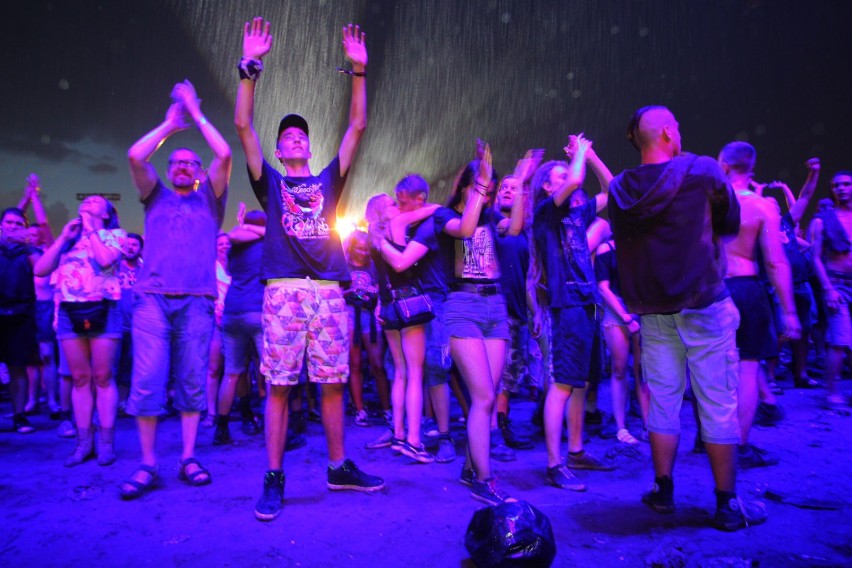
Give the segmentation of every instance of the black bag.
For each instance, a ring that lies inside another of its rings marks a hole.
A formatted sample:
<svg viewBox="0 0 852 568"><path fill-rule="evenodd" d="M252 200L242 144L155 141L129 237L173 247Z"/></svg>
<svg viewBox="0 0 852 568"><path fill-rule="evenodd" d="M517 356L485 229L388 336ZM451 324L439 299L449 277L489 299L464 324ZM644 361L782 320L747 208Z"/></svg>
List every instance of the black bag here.
<svg viewBox="0 0 852 568"><path fill-rule="evenodd" d="M475 564L480 568L493 567L550 567L556 555L556 546L550 520L542 513L526 501L517 501L484 508L475 512L468 526L465 538L465 546Z"/></svg>
<svg viewBox="0 0 852 568"><path fill-rule="evenodd" d="M407 327L424 324L434 319L433 307L432 302L428 295L424 294L419 294L410 296L398 296L392 300L392 304L403 327Z"/></svg>
<svg viewBox="0 0 852 568"><path fill-rule="evenodd" d="M79 334L103 332L106 328L109 306L106 300L99 301L79 302L63 302L61 305L65 310L72 324L73 332Z"/></svg>

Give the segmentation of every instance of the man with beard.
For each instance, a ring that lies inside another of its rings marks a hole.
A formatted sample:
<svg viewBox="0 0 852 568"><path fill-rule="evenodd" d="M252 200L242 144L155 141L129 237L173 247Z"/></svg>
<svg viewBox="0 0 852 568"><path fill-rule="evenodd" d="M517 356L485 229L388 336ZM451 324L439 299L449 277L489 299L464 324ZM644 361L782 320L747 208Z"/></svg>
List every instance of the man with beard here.
<svg viewBox="0 0 852 568"><path fill-rule="evenodd" d="M178 477L193 487L211 483L211 475L194 456L200 413L206 406L205 388L210 342L214 324L213 303L217 295L215 268L217 235L222 222L231 168L231 151L226 141L200 110L200 102L190 82L176 84L172 92L173 103L166 114L165 121L137 141L128 152L132 178L145 208L145 233L147 242L145 263L137 281L132 327L134 360L127 413L136 416L143 461L136 472L120 487L122 498L138 498L157 484L158 474L155 446L158 416L165 412L166 386L170 377L175 381L175 408L180 412L183 444ZM168 137L192 125L196 126L215 156L206 172L197 153L187 148L177 148L170 156L167 173L172 189L164 186L149 159Z"/></svg>

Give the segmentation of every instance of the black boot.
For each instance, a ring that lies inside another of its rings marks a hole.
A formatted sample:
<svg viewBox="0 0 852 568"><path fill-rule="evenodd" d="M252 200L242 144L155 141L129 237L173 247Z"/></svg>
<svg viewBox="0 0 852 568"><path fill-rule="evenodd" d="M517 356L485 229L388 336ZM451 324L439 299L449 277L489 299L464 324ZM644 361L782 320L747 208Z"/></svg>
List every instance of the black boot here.
<svg viewBox="0 0 852 568"><path fill-rule="evenodd" d="M255 512L256 518L263 521L269 521L274 519L280 513L283 501L285 484L285 476L282 470L269 470L264 474L263 493L256 505Z"/></svg>
<svg viewBox="0 0 852 568"><path fill-rule="evenodd" d="M531 440L512 431L510 427L507 415L504 413L498 413L497 415L498 427L500 430L506 445L513 449L525 450L532 449L534 445Z"/></svg>
<svg viewBox="0 0 852 568"><path fill-rule="evenodd" d="M219 416L218 414L215 419L215 430L213 440L213 446L227 445L233 442L229 429L229 415Z"/></svg>

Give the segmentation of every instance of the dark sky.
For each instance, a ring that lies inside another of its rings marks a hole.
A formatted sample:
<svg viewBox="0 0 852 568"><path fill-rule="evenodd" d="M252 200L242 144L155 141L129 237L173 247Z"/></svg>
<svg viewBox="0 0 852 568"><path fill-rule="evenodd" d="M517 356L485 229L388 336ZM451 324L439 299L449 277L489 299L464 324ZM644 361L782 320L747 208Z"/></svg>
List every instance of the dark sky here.
<svg viewBox="0 0 852 568"><path fill-rule="evenodd" d="M477 136L492 142L498 169L507 171L527 147L546 147L548 158L558 158L567 134L583 130L615 173L639 160L623 137L628 118L637 107L655 103L670 106L681 123L685 150L714 155L730 139L747 139L759 149L757 177L762 180L783 178L797 191L805 176L804 159L820 156L827 172L852 166L848 133L852 130L850 12L846 2L808 1L717 0L712 2L649 1L323 1L285 2L219 1L33 1L0 7L0 63L4 80L0 95L0 207L16 203L28 171L39 172L55 229L75 211L77 192L119 192L123 225L132 231L141 229L141 210L127 173L124 154L131 143L162 120L173 83L189 77L203 99L202 108L233 145L235 160L227 228L241 199L254 207L232 121L242 22L256 13L271 19L276 42L258 88L257 123L269 158L276 120L288 112L300 112L311 122L315 172L334 155L345 125L349 93L348 79L332 71L343 62L339 28L348 21L358 21L368 34L370 124L349 181L349 203L339 212L357 215L370 194L389 191L397 179L409 171L423 172L440 200L457 168L469 159ZM207 160L210 154L196 133L180 133L154 159L161 170L168 147L191 145ZM828 193L826 174L818 192Z"/></svg>

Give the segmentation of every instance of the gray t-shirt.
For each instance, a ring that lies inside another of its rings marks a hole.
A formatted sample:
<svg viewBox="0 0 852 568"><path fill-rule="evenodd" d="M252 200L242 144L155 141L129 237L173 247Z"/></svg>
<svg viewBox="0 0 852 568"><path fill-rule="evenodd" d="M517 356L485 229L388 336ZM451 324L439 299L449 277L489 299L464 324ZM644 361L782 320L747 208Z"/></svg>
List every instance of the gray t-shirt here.
<svg viewBox="0 0 852 568"><path fill-rule="evenodd" d="M144 264L137 280L135 290L144 293L205 295L214 298L217 294L215 268L217 235L222 223L227 195L227 188L218 199L208 181L200 183L197 190L187 195L182 195L168 188L158 179L153 191L142 201L145 208L145 237Z"/></svg>

